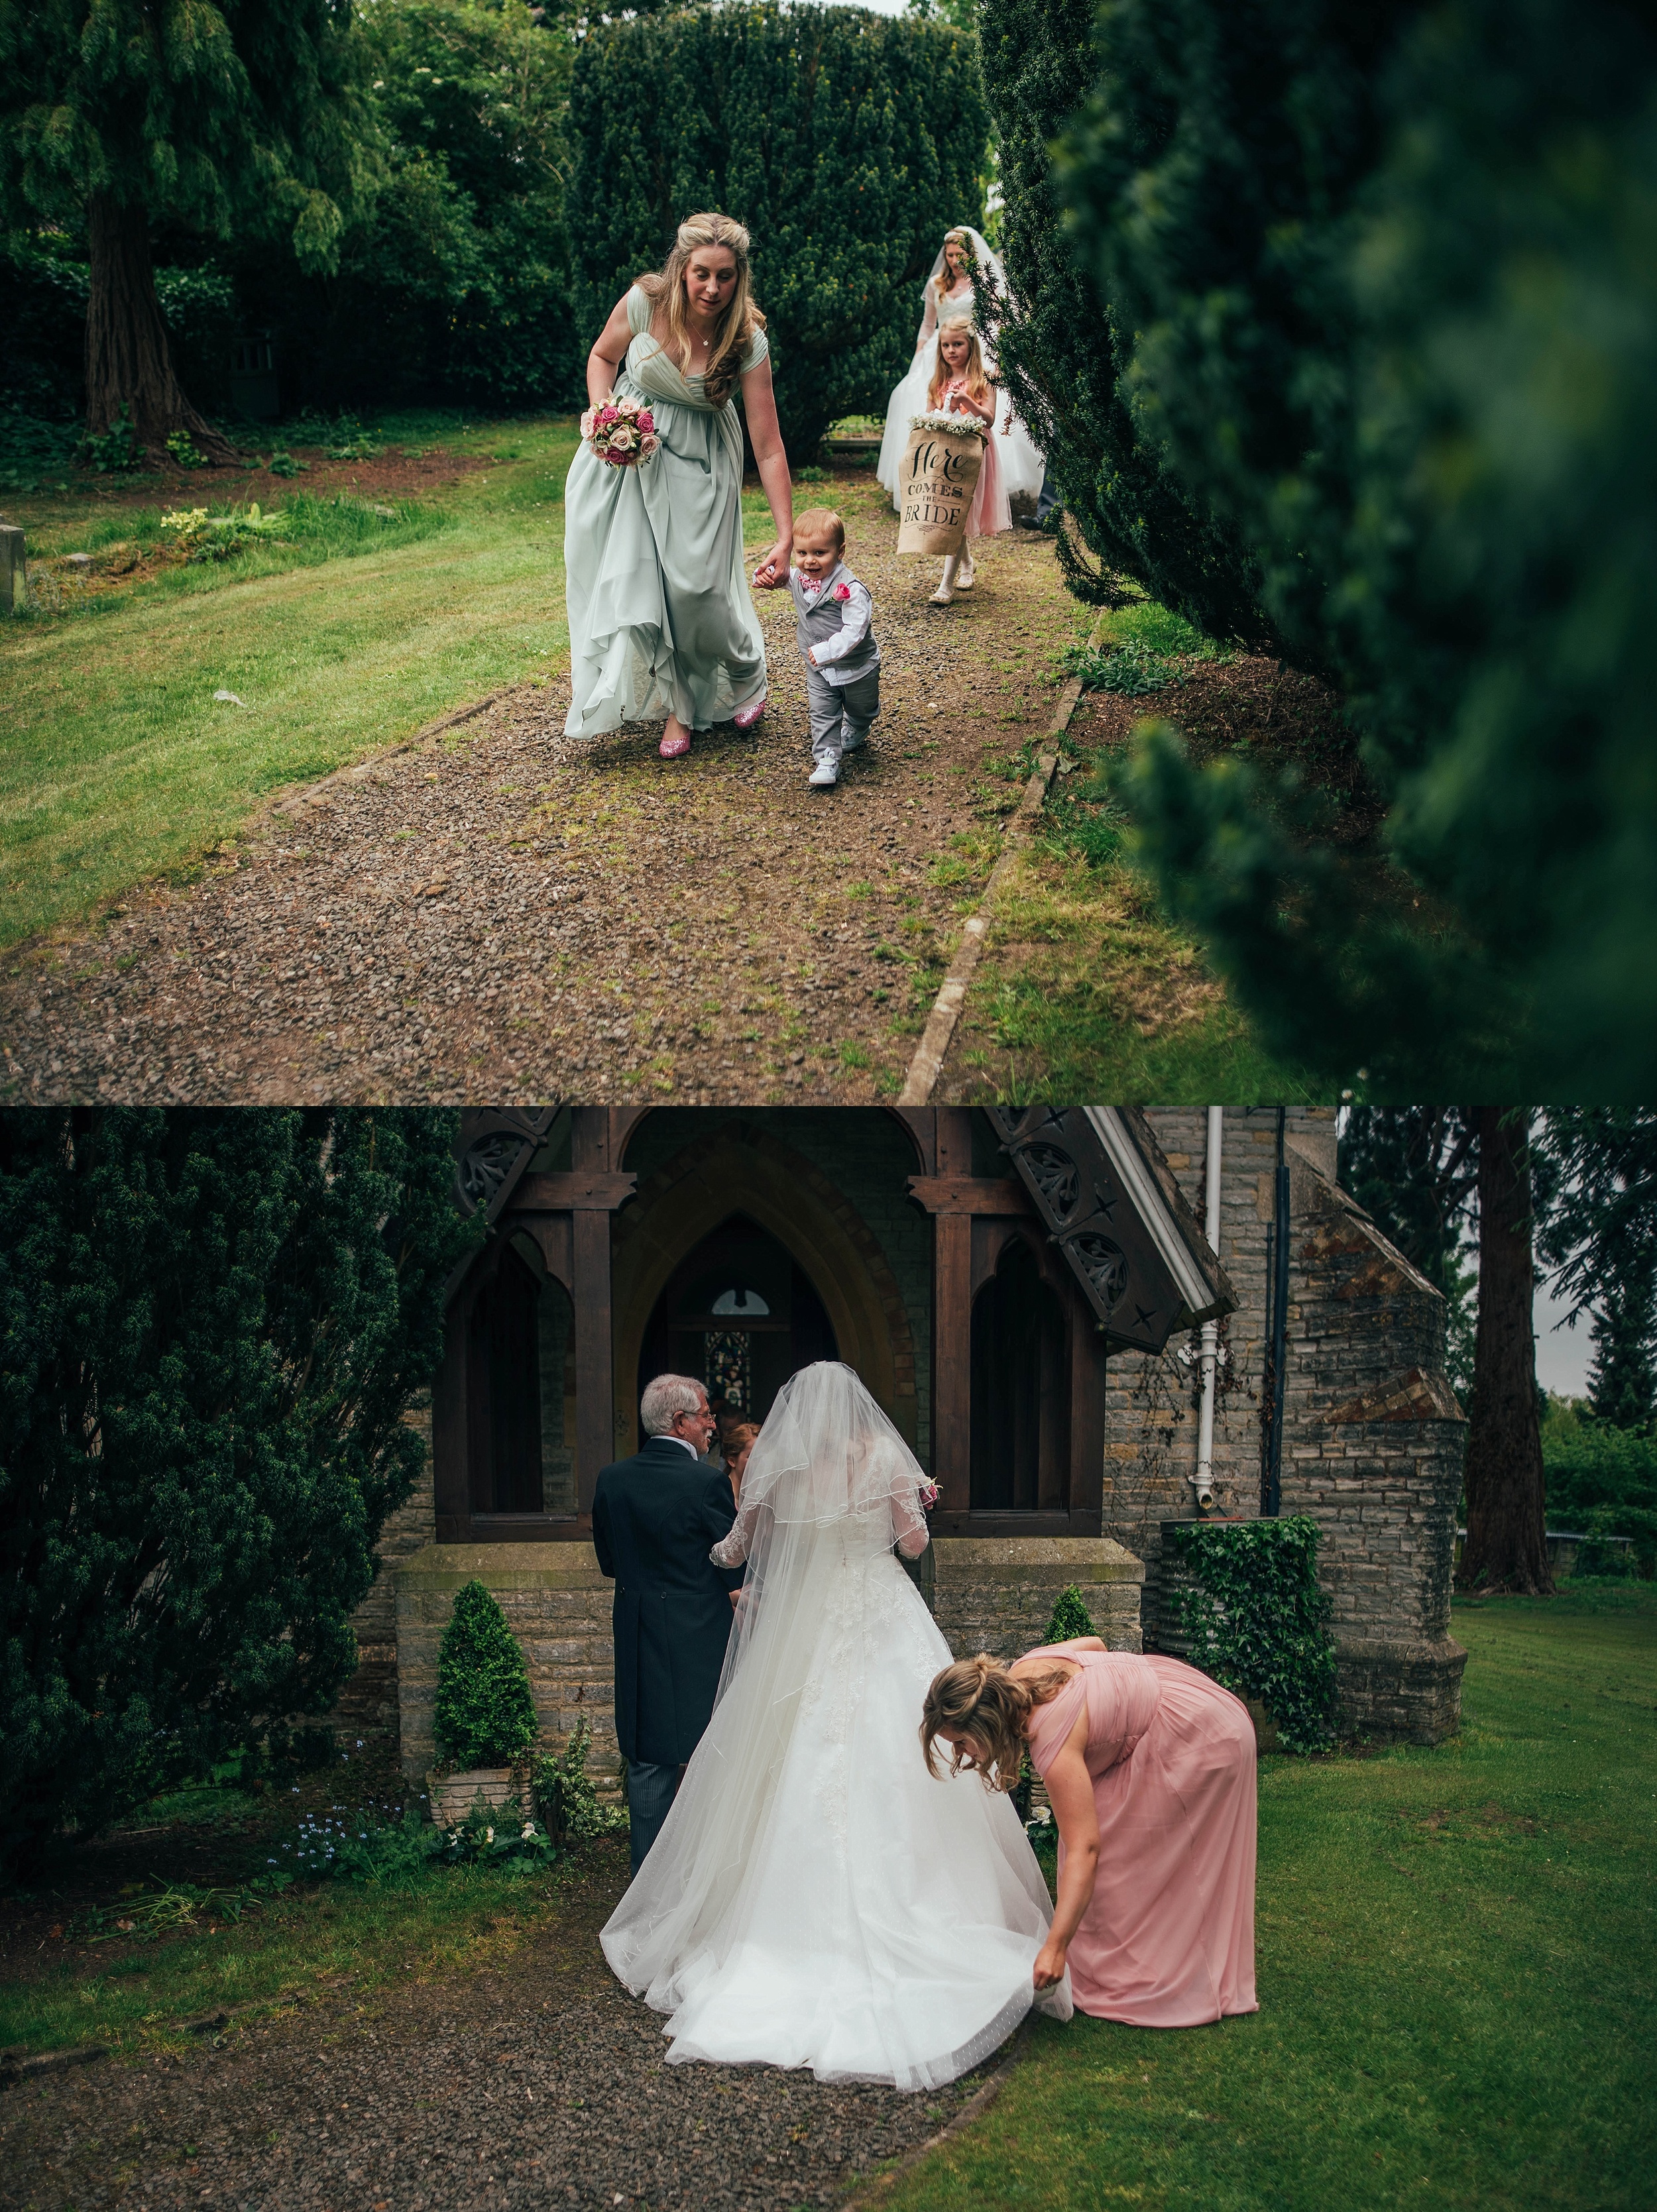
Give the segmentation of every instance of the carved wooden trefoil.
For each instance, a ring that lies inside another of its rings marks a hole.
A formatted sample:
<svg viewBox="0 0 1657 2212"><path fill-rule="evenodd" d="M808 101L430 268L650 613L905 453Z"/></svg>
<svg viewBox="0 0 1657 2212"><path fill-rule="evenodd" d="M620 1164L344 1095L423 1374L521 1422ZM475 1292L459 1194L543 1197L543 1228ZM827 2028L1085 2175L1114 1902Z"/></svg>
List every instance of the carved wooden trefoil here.
<svg viewBox="0 0 1657 2212"><path fill-rule="evenodd" d="M1154 1179L1141 1174L1139 1194L1131 1193L1088 1109L1036 1107L1025 1109L991 1108L990 1115L1017 1173L1112 1344L1143 1352L1160 1352L1173 1331L1232 1304L1228 1287L1207 1249L1184 1251L1190 1232L1183 1222L1148 1223L1143 1208L1158 1199ZM1163 1249L1173 1238L1182 1266L1172 1267Z"/></svg>

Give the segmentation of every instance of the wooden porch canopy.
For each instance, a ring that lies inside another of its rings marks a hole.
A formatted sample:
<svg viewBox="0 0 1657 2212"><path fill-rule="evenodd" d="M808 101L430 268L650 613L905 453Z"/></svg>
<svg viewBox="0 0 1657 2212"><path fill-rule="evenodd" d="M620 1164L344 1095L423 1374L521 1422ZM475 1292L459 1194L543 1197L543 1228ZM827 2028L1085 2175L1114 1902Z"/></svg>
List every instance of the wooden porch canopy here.
<svg viewBox="0 0 1657 2212"><path fill-rule="evenodd" d="M933 1523L939 1534L1095 1534L1100 1530L1106 1352L1112 1348L1156 1353L1174 1334L1235 1305L1231 1288L1142 1117L1130 1109L985 1109L1008 1172L990 1175L978 1109L952 1108L843 1109L888 1113L906 1129L917 1172L907 1176L908 1195L933 1221L930 1464L944 1493ZM617 1215L635 1199L638 1178L621 1164L646 1108L576 1108L571 1114L568 1170L530 1172L560 1109L472 1109L463 1114L456 1152L456 1203L486 1216L495 1234L450 1285L448 1348L433 1406L438 1540L570 1540L585 1537L598 1470L628 1444L618 1425L612 1273ZM475 1511L468 1467L478 1415L466 1352L467 1313L504 1241L527 1237L573 1304L575 1514L511 1517ZM1063 1317L1064 1354L1044 1392L1059 1398L1035 1509L974 1510L974 1305L1018 1251Z"/></svg>

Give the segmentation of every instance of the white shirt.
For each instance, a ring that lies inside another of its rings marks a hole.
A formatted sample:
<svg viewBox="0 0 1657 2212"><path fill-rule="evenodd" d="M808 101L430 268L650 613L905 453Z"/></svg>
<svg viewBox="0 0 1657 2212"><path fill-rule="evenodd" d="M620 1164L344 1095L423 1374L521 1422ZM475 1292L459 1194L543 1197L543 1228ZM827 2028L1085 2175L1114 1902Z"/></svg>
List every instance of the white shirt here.
<svg viewBox="0 0 1657 2212"><path fill-rule="evenodd" d="M660 1440L673 1442L686 1450L695 1459L699 1459L702 1455L691 1443L683 1437L667 1432L659 1432Z"/></svg>

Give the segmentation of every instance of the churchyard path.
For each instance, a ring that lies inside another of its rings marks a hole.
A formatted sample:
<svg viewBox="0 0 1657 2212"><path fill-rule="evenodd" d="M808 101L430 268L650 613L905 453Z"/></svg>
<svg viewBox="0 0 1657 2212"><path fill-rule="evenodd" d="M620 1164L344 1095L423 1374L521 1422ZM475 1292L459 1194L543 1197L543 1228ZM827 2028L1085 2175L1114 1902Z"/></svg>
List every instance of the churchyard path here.
<svg viewBox="0 0 1657 2212"><path fill-rule="evenodd" d="M1063 592L1049 540L1021 531L983 549L976 588L944 611L928 605L940 563L896 556L896 517L866 471L809 490L846 514L851 563L873 587L883 659L883 709L873 744L829 793L808 790L805 690L787 594L757 594L772 667L771 707L755 733L701 735L687 763L660 762L655 728L581 742L563 737L568 674L513 686L478 713L278 800L210 857L198 879L131 892L92 925L21 950L0 982L0 1095L14 1101L247 1102L411 1100L672 1099L686 1103L826 1098L850 1103L896 1096L966 917L978 904L1057 698L1058 653L1085 633L1091 615Z"/></svg>
<svg viewBox="0 0 1657 2212"><path fill-rule="evenodd" d="M206 2204L267 2212L453 2212L515 2204L754 2212L841 2203L860 2177L928 2142L977 2094L990 2066L938 2092L917 2096L863 2085L825 2086L799 2072L666 2063L660 2019L613 1982L596 1939L626 1880L625 1848L616 1843L596 1846L567 1884L557 1917L488 1967L436 1979L419 1975L370 1991L333 1978L297 2009L228 2022L199 2050L121 2059L25 2080L0 2096L0 2204L9 2212L88 2212L120 2203L154 2211Z"/></svg>

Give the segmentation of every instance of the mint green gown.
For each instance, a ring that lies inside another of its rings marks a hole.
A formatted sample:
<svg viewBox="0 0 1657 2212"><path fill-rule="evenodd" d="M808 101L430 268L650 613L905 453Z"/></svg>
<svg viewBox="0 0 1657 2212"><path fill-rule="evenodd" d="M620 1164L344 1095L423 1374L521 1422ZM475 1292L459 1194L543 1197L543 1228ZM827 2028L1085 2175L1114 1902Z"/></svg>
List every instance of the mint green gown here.
<svg viewBox="0 0 1657 2212"><path fill-rule="evenodd" d="M564 733L593 737L632 721L663 721L671 710L692 729L726 721L766 691L765 647L746 573L740 505L743 441L734 402L714 408L703 396L703 378L686 378L649 331L652 303L636 285L625 297L632 338L614 386L650 406L662 446L649 464L624 469L600 463L583 441L566 481L566 589L572 665L572 695ZM741 364L745 373L769 354L766 337L756 331Z"/></svg>

